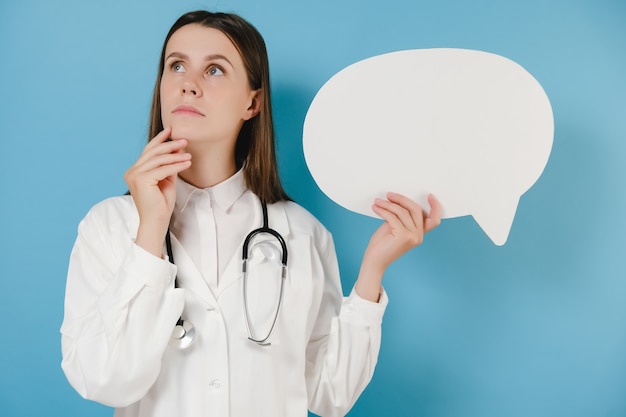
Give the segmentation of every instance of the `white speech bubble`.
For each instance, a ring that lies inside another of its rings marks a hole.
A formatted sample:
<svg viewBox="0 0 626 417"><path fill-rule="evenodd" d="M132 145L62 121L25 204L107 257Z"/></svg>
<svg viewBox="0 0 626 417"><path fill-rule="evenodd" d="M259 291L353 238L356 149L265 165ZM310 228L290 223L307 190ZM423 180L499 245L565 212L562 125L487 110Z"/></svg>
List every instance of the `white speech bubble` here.
<svg viewBox="0 0 626 417"><path fill-rule="evenodd" d="M375 197L383 197L388 190L405 194L427 209L427 195L432 192L442 203L442 219L471 215L496 245L503 245L507 240L520 197L537 181L547 163L552 146L554 127L552 110L548 97L534 77L518 64L501 56L476 50L437 48L400 51L372 57L351 65L337 73L320 89L309 108L304 122L303 143L305 159L313 178L324 193L338 204L354 212L374 217L371 206Z"/></svg>

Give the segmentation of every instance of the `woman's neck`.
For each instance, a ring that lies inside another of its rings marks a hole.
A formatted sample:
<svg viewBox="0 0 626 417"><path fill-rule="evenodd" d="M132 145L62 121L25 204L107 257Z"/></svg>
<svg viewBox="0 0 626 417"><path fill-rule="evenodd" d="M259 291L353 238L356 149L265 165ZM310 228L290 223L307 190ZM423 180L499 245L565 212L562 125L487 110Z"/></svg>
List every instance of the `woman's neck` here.
<svg viewBox="0 0 626 417"><path fill-rule="evenodd" d="M234 156L234 150L204 149L198 151L189 145L186 150L192 154L191 166L186 170L179 173L179 177L188 183L198 188L205 188L214 186L226 180L236 173L237 169Z"/></svg>

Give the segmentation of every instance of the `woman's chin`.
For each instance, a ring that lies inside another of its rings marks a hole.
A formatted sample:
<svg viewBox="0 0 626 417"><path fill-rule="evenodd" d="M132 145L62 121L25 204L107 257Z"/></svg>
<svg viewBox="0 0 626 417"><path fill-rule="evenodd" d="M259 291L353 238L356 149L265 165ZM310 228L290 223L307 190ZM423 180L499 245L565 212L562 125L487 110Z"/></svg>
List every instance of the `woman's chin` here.
<svg viewBox="0 0 626 417"><path fill-rule="evenodd" d="M194 141L198 135L196 130L191 128L187 126L182 126L174 124L172 128L171 138L175 140L180 139L185 139L189 141Z"/></svg>

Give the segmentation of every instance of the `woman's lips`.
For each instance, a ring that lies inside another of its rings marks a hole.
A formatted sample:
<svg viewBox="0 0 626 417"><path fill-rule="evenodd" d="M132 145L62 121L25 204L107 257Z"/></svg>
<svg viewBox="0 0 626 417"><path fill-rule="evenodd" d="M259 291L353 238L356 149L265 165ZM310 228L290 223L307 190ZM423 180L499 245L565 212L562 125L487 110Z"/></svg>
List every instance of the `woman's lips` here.
<svg viewBox="0 0 626 417"><path fill-rule="evenodd" d="M205 116L204 114L194 107L189 105L183 105L176 107L171 113L183 115L200 116Z"/></svg>

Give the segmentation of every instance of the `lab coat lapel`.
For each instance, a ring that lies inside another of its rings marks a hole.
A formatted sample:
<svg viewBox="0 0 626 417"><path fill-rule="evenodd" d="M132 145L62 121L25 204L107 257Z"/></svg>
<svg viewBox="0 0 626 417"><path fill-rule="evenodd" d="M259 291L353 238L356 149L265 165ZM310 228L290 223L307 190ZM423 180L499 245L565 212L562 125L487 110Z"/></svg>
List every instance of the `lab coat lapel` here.
<svg viewBox="0 0 626 417"><path fill-rule="evenodd" d="M184 248L174 235L172 233L172 247L173 255L177 269L177 279L179 287L193 291L207 302L213 305L216 303L216 298L201 273L193 262Z"/></svg>
<svg viewBox="0 0 626 417"><path fill-rule="evenodd" d="M229 262L220 281L217 292L216 297L219 298L221 293L228 287L242 278L242 252L245 235L237 250ZM266 206L268 210L268 223L269 227L275 230L284 238L288 247L288 237L290 230L284 205L284 201ZM254 218L254 228L261 227L263 223L261 205L257 199L257 203ZM253 230L252 228L246 235Z"/></svg>

